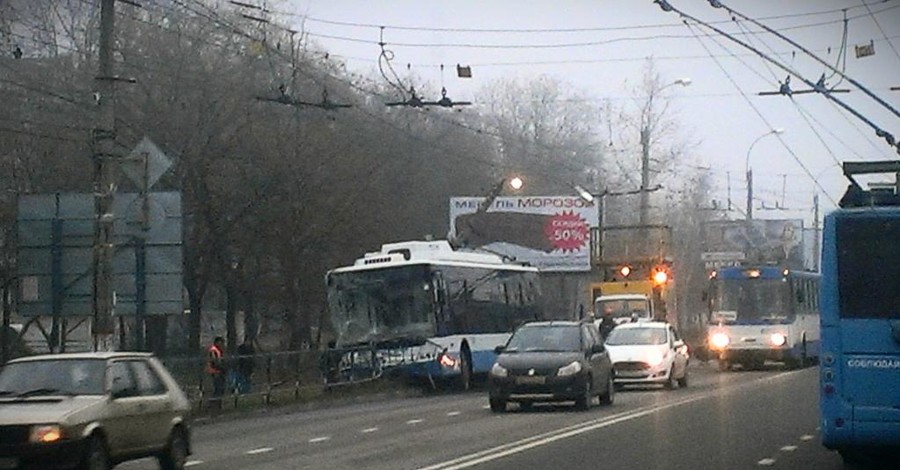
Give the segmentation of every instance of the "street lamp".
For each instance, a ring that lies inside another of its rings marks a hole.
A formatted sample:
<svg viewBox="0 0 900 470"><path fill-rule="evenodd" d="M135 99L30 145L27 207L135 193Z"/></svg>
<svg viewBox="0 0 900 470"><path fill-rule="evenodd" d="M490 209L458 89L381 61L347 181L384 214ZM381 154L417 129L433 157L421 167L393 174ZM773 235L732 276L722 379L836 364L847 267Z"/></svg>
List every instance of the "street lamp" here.
<svg viewBox="0 0 900 470"><path fill-rule="evenodd" d="M688 86L692 83L692 78L684 77L661 87L650 94L647 105L641 116L642 125L640 131L640 143L642 151L641 156L641 190L647 190L650 183L650 136L652 124L658 117L654 117L648 113L652 108L652 102L655 96L665 89L675 85ZM645 191L640 194L639 222L642 226L647 223L649 208L649 194Z"/></svg>
<svg viewBox="0 0 900 470"><path fill-rule="evenodd" d="M756 138L749 147L746 154L745 165L747 184L747 195L746 218L748 220L752 220L752 170L749 165L751 152L753 148L760 140L769 135L777 135L785 132L784 128L774 128Z"/></svg>

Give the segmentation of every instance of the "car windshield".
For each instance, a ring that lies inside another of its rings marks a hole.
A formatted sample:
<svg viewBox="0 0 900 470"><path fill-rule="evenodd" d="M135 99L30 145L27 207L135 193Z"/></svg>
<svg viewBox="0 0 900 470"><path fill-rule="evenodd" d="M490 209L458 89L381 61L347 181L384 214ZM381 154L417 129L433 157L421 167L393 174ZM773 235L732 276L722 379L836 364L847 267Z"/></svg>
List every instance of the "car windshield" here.
<svg viewBox="0 0 900 470"><path fill-rule="evenodd" d="M525 326L516 331L510 339L506 348L506 352L532 352L543 351L554 352L575 351L580 350L581 340L579 327L575 325L555 325L551 326Z"/></svg>
<svg viewBox="0 0 900 470"><path fill-rule="evenodd" d="M667 341L665 329L660 328L617 328L612 330L606 340L606 345L656 345L663 344Z"/></svg>
<svg viewBox="0 0 900 470"><path fill-rule="evenodd" d="M56 359L50 360L31 361L7 364L0 371L0 396L32 395L47 394L83 395L104 395L104 385L106 361L98 359Z"/></svg>

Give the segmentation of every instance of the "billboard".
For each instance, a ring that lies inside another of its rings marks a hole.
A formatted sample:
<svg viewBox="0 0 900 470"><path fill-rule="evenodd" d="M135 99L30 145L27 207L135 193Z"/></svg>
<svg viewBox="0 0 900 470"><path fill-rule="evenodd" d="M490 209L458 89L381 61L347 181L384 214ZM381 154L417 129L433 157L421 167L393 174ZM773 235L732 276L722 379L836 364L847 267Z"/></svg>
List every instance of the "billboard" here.
<svg viewBox="0 0 900 470"><path fill-rule="evenodd" d="M19 313L25 317L56 314L66 316L91 316L93 312L93 255L95 208L93 194L66 193L19 196L17 226L18 243L17 251L19 286L18 297ZM181 314L183 310L181 193L175 192L151 192L147 206L147 228L142 227L143 199L136 193L116 193L112 211L117 216L113 225L115 252L112 262L115 314L135 315L139 298L143 297L143 305L147 315Z"/></svg>
<svg viewBox="0 0 900 470"><path fill-rule="evenodd" d="M713 221L705 223L703 228L704 250L701 256L707 269L713 269L724 266L750 263L755 264L772 264L797 269L805 269L804 254L803 221L799 219L781 219L777 220L733 220Z"/></svg>
<svg viewBox="0 0 900 470"><path fill-rule="evenodd" d="M526 197L497 197L486 211L479 213L478 208L484 197L455 197L450 200L450 238L459 246L471 248L481 248L525 262L545 271L590 271L590 230L598 225L598 209L595 202L589 202L574 196L530 196Z"/></svg>

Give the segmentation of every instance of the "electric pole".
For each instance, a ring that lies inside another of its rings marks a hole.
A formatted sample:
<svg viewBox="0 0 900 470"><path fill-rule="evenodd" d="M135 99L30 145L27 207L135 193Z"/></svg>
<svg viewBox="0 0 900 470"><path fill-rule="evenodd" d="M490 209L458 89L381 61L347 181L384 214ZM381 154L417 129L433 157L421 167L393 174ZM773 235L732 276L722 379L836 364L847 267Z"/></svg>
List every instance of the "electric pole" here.
<svg viewBox="0 0 900 470"><path fill-rule="evenodd" d="M113 202L116 185L114 173L115 133L115 78L113 72L113 64L115 0L102 0L101 5L99 59L99 70L95 80L96 89L95 98L98 108L98 119L92 134L92 140L94 153L94 191L96 219L94 237L93 262L94 273L92 334L94 338L94 349L109 349L108 338L114 332L113 309L112 260L114 252L114 244L113 227L114 223Z"/></svg>
<svg viewBox="0 0 900 470"><path fill-rule="evenodd" d="M814 227L813 271L818 272L820 268L819 265L820 236L819 221L819 198L817 192L813 197L814 213L814 222L813 227Z"/></svg>
<svg viewBox="0 0 900 470"><path fill-rule="evenodd" d="M641 157L641 173L639 225L645 225L648 223L649 201L649 197L650 161L650 131L648 126L643 126L640 131Z"/></svg>

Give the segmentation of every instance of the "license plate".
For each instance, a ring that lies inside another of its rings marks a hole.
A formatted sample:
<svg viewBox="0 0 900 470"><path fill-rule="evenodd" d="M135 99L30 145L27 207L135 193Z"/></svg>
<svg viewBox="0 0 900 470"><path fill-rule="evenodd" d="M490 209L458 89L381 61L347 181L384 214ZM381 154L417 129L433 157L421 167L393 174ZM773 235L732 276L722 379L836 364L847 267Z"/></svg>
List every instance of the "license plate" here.
<svg viewBox="0 0 900 470"><path fill-rule="evenodd" d="M0 469L14 469L18 467L18 459L13 457L0 457Z"/></svg>
<svg viewBox="0 0 900 470"><path fill-rule="evenodd" d="M545 384L545 377L537 376L528 376L524 377L518 377L515 383L524 385Z"/></svg>
<svg viewBox="0 0 900 470"><path fill-rule="evenodd" d="M617 371L616 376L623 378L635 378L642 377L645 375L643 372L625 371Z"/></svg>

